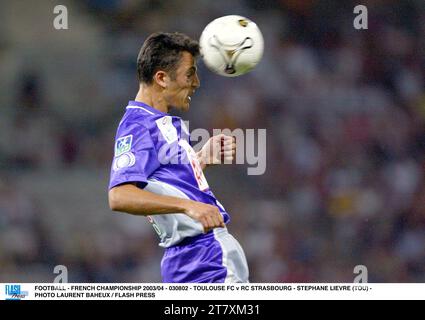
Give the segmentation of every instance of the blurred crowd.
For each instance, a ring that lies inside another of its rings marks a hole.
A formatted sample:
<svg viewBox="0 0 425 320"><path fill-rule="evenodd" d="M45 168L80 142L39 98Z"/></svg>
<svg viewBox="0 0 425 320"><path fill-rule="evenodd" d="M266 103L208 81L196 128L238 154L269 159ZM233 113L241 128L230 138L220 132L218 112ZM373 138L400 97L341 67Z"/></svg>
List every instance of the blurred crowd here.
<svg viewBox="0 0 425 320"><path fill-rule="evenodd" d="M229 165L207 169L206 175L214 192L232 216L228 229L241 242L249 262L252 282L353 282L355 265L368 267L369 282L424 282L425 275L425 5L423 1L369 0L362 3L368 7L368 30L356 30L353 26L355 1L291 0L186 1L114 0L63 1L69 12L69 30L55 31L52 25L54 1L45 0L32 10L23 10L23 2L9 1L2 5L0 16L0 282L53 282L55 265L66 265L71 282L160 282L160 261L162 254L155 232L144 218L111 212L107 205L107 188L115 131L128 100L132 100L137 92L135 63L138 51L146 36L155 31L180 31L198 39L204 26L214 18L228 14L244 15L256 21L266 39L264 57L255 70L241 77L225 78L212 74L199 62L201 87L193 98L190 112L181 116L188 120L191 128L267 129L267 169L263 176L247 176L247 165Z"/></svg>

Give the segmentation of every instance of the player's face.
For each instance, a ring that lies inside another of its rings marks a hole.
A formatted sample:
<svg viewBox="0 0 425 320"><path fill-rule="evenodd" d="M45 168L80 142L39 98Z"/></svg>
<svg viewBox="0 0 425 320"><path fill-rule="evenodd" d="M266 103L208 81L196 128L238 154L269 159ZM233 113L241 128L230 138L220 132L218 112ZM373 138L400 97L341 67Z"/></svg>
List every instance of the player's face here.
<svg viewBox="0 0 425 320"><path fill-rule="evenodd" d="M196 62L193 56L188 52L184 51L182 53L180 61L177 69L175 73L175 79L170 80L167 87L166 94L166 98L168 105L178 109L182 111L188 111L191 97L194 93L196 89L200 86L200 82L197 73Z"/></svg>

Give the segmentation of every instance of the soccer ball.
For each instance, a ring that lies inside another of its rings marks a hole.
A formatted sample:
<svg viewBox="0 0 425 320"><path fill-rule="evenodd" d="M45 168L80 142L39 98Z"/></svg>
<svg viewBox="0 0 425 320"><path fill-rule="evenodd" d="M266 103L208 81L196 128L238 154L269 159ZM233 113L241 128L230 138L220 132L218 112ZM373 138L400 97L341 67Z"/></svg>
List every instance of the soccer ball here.
<svg viewBox="0 0 425 320"><path fill-rule="evenodd" d="M212 71L220 75L228 77L235 77L247 73L255 67L261 59L264 48L264 44L263 37L259 28L254 22L244 17L237 15L228 15L216 19L209 23L203 31L199 41L201 56L207 67Z"/></svg>

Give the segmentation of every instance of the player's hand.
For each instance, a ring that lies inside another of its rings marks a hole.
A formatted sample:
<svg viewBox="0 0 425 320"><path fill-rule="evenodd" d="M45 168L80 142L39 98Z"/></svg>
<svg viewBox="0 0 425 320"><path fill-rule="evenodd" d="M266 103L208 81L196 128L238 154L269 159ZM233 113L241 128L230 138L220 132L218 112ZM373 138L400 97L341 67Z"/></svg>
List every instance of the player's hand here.
<svg viewBox="0 0 425 320"><path fill-rule="evenodd" d="M223 134L219 134L210 138L207 142L202 148L199 154L201 164L203 164L206 166L210 165L214 165L223 163L228 164L232 163L235 157L236 153L236 142L235 137L231 136L227 136Z"/></svg>
<svg viewBox="0 0 425 320"><path fill-rule="evenodd" d="M219 211L219 209L215 206L194 201L190 201L187 206L185 212L189 217L198 221L202 224L205 234L212 229L218 227L225 227L225 225L223 217Z"/></svg>

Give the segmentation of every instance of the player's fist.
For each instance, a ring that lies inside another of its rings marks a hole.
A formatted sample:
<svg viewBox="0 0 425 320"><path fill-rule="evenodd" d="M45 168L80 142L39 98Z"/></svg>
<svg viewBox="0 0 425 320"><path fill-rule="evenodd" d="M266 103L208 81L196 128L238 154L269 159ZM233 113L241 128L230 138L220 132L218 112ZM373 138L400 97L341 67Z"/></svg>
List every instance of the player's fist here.
<svg viewBox="0 0 425 320"><path fill-rule="evenodd" d="M185 212L189 217L198 221L202 224L205 233L216 227L225 227L224 221L223 217L216 206L194 201L190 201L186 207Z"/></svg>
<svg viewBox="0 0 425 320"><path fill-rule="evenodd" d="M199 154L201 164L204 164L205 166L219 164L223 163L228 164L232 163L235 157L236 153L236 139L232 136L227 136L223 134L219 134L210 138L207 142L202 148Z"/></svg>

